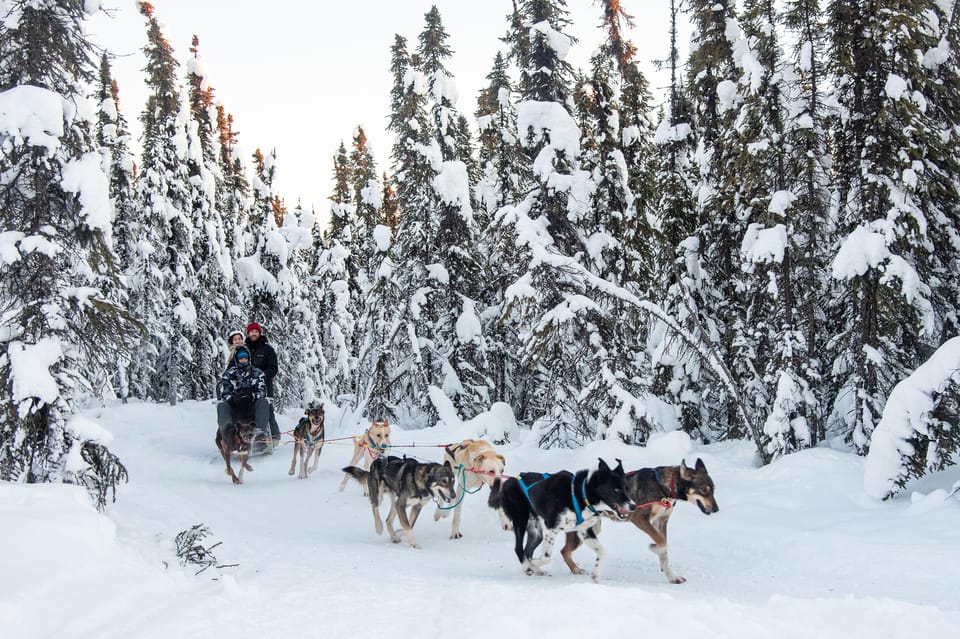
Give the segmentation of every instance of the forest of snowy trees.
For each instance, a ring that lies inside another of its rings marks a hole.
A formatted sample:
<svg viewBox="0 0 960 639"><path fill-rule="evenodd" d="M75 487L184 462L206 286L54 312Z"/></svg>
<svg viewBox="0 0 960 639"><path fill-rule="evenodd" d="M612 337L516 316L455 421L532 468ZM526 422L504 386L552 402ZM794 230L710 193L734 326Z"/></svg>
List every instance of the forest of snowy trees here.
<svg viewBox="0 0 960 639"><path fill-rule="evenodd" d="M257 320L280 354L280 408L325 400L364 416L429 427L436 419L435 392L444 393L465 420L503 401L545 447L570 447L606 437L642 445L653 431L683 429L699 442L748 437L762 462L828 441L844 442L866 455L892 389L960 331L960 17L957 0L670 0L669 90L653 95L626 34L631 18L619 0L597 0L605 41L582 70L567 63L570 23L564 0L514 0L502 42L490 42L490 73L471 113L460 112L449 66L454 51L437 8L426 13L422 32L389 42L392 149L378 165L359 126L333 151L330 223L321 228L316 212L288 204L272 185L279 159L270 151L240 156L231 113L216 97L195 37L182 59L165 38L151 5L143 1L149 98L136 115L124 110L109 61L86 37L81 23L100 3L81 0L0 0L0 455L0 479L86 483L102 503L126 469L75 411L92 397L166 402L213 398L227 331ZM895 443L896 485L951 463L959 450L957 368L948 364L925 394L930 406ZM678 21L692 25L690 55L681 61L675 44ZM141 155L133 155L127 118L142 122Z"/></svg>

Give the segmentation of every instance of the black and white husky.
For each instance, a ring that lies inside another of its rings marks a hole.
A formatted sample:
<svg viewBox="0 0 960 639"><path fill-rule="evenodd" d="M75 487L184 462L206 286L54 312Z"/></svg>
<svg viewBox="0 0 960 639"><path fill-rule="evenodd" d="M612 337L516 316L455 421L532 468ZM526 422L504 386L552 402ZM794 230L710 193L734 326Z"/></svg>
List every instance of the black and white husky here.
<svg viewBox="0 0 960 639"><path fill-rule="evenodd" d="M401 542L401 531L395 531L392 524L394 516L397 516L410 546L420 548L413 536L412 530L423 506L432 500L450 502L456 497L454 473L450 467L439 463L421 463L414 459L380 455L371 465L369 472L351 465L342 469L349 476L366 486L372 509L377 535L382 533L383 525L380 518L379 509L384 495L390 495L391 508L386 518L386 525L393 543ZM410 506L409 517L407 510Z"/></svg>
<svg viewBox="0 0 960 639"><path fill-rule="evenodd" d="M571 531L596 552L596 562L592 576L594 582L601 580L605 551L596 538L600 531L601 514L623 519L628 518L634 505L627 494L625 474L621 462L612 470L601 458L597 469L576 472L562 471L550 474L522 473L517 477L504 480L497 479L491 489L488 505L498 510L511 525L515 536L515 551L525 575L542 575L540 568L550 562L555 538L558 533ZM543 554L534 560L533 553L544 542Z"/></svg>

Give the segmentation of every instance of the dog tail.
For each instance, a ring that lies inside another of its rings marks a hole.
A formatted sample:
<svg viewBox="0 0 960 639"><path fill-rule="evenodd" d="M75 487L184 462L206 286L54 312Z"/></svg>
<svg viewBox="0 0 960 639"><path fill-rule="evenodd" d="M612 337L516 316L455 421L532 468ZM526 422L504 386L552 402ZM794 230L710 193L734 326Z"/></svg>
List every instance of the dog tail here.
<svg viewBox="0 0 960 639"><path fill-rule="evenodd" d="M503 479L497 476L491 486L488 498L488 506L494 509L498 509L501 507L502 495L501 488Z"/></svg>
<svg viewBox="0 0 960 639"><path fill-rule="evenodd" d="M349 466L342 469L346 474L357 480L360 484L365 486L368 481L369 471L364 470L353 466Z"/></svg>

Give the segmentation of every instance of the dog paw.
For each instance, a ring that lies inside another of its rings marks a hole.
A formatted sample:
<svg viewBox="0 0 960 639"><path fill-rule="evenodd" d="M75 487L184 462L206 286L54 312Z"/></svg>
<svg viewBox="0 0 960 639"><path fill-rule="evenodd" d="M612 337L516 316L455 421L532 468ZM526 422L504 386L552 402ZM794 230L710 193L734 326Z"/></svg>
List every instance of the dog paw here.
<svg viewBox="0 0 960 639"><path fill-rule="evenodd" d="M601 576L597 574L592 574L591 577L593 583L600 583L601 581Z"/></svg>
<svg viewBox="0 0 960 639"><path fill-rule="evenodd" d="M232 477L232 482L236 485L242 484L242 480L236 477Z"/></svg>
<svg viewBox="0 0 960 639"><path fill-rule="evenodd" d="M293 476L295 471L291 469L288 473L289 476Z"/></svg>
<svg viewBox="0 0 960 639"><path fill-rule="evenodd" d="M577 575L583 575L587 574L587 571L578 566L575 566L577 567L571 569L572 574Z"/></svg>
<svg viewBox="0 0 960 639"><path fill-rule="evenodd" d="M245 463L244 465L244 469L248 472L252 472L253 471L253 467L249 464Z"/></svg>
<svg viewBox="0 0 960 639"><path fill-rule="evenodd" d="M458 531L458 532L453 533L450 535L450 539L459 539L463 538L463 534Z"/></svg>
<svg viewBox="0 0 960 639"><path fill-rule="evenodd" d="M675 584L681 584L686 583L686 579L684 577L680 576L676 576L671 579L670 578L670 583Z"/></svg>

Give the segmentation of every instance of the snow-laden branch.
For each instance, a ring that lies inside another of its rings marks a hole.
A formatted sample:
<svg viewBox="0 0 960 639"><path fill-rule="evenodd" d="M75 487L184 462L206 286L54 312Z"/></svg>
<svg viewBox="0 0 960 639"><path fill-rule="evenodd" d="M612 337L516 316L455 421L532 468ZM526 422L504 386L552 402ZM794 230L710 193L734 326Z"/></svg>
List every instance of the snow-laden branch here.
<svg viewBox="0 0 960 639"><path fill-rule="evenodd" d="M877 499L885 499L894 495L908 478L908 463L917 453L911 441L918 435L924 438L930 438L929 426L931 415L936 408L941 394L951 386L960 387L960 337L954 337L945 343L925 362L910 375L895 386L886 403L882 417L872 435L870 449L866 459L864 487L867 494ZM932 462L928 451L927 467Z"/></svg>
<svg viewBox="0 0 960 639"><path fill-rule="evenodd" d="M733 399L740 419L745 429L753 434L759 455L765 464L772 459L763 444L763 438L747 414L743 400L730 372L706 336L701 325L699 337L683 327L659 305L648 300L641 299L623 288L593 274L572 258L550 251L542 244L530 241L529 246L532 253L531 269L541 263L579 276L586 286L617 299L632 305L659 320L692 348L714 372ZM696 317L695 313L691 313L692 318Z"/></svg>

